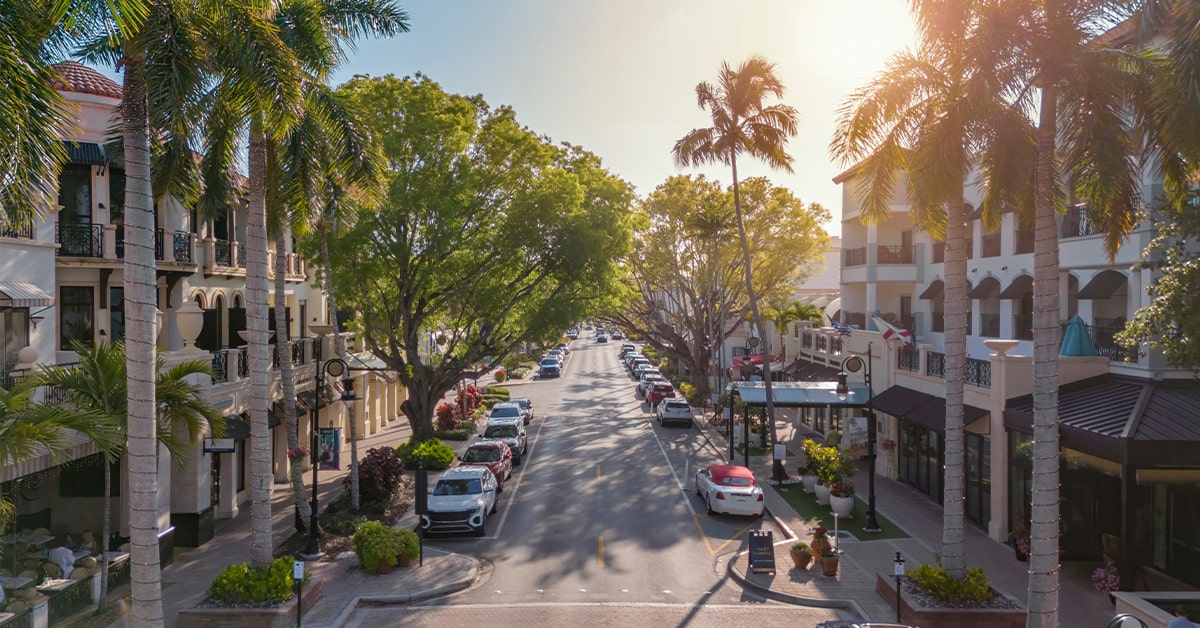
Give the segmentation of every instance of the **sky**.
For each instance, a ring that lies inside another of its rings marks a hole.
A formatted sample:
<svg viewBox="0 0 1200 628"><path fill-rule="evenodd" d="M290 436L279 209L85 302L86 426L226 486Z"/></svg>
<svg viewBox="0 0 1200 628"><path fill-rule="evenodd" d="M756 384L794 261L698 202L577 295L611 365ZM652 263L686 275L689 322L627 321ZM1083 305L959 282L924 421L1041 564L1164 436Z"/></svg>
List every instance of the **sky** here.
<svg viewBox="0 0 1200 628"><path fill-rule="evenodd" d="M410 31L390 39L363 41L332 80L336 85L356 74L408 76L420 71L451 93L481 94L490 105L510 105L523 125L556 141L576 144L600 156L607 170L633 184L641 197L675 174L702 173L727 185L732 181L728 167L676 168L670 151L676 141L692 129L711 126L711 116L696 104L695 87L701 81L715 82L722 61L735 66L756 53L773 62L786 90L783 101L799 110L799 130L787 145L795 173L774 171L757 162L739 162L739 176L766 176L804 201L822 203L838 220L842 194L831 178L846 168L830 159L827 148L835 125L837 108L851 92L879 72L891 54L915 41L906 0L399 0L410 19ZM841 227L833 223L826 228L836 236Z"/></svg>
<svg viewBox="0 0 1200 628"><path fill-rule="evenodd" d="M831 179L845 168L827 156L838 107L852 91L879 72L891 54L915 41L907 0L396 0L410 17L410 31L389 39L361 41L331 82L337 85L357 74L409 76L421 71L451 93L482 95L491 106L510 105L522 124L556 142L570 142L600 156L607 170L633 184L643 198L671 175L701 173L728 186L732 179L727 166L677 169L670 152L675 142L692 129L711 126L711 116L696 104L695 87L701 81L714 82L723 61L735 66L756 53L773 62L786 90L783 101L799 111L799 133L788 142L794 173L773 171L755 160L739 161L739 176L766 176L807 203L820 202L835 218L826 228L833 235L840 233L841 192Z"/></svg>

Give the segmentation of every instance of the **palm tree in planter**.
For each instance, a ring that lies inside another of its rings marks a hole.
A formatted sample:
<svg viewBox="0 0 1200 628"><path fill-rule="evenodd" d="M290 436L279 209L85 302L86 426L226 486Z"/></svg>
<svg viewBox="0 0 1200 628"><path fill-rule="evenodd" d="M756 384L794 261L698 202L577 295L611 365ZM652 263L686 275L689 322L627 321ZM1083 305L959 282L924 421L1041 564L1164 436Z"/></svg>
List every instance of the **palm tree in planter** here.
<svg viewBox="0 0 1200 628"><path fill-rule="evenodd" d="M124 344L101 341L90 348L74 342L73 349L78 355L78 363L70 366L46 365L37 377L40 382L61 391L64 400L58 410L71 417L74 424L93 421L115 431L118 437L99 444L108 462L120 459L129 430L129 394ZM224 432L224 420L219 412L201 398L201 387L188 381L198 376L211 385L212 370L209 361L189 361L167 367L160 354L155 360L156 438L159 445L165 447L176 464L182 468L192 453L192 447L208 434L219 436ZM105 494L101 543L101 552L106 551L111 532L111 473L105 463ZM102 566L100 610L105 611L108 585L108 562L101 554L100 561Z"/></svg>
<svg viewBox="0 0 1200 628"><path fill-rule="evenodd" d="M682 167L713 163L727 164L731 169L735 214L743 256L743 266L748 300L758 336L765 345L764 350L768 357L763 369L767 420L770 425L773 442L777 442L774 421L774 407L766 330L753 285L750 251L743 219L736 158L743 154L762 159L772 167L792 172L792 157L784 150L788 139L796 133L798 114L793 107L781 104L766 105L767 97L783 98L784 86L776 75L774 64L759 56L753 56L735 69L725 61L720 68L717 85L702 81L695 87L698 105L712 114L713 127L694 129L675 143L673 153L676 164Z"/></svg>

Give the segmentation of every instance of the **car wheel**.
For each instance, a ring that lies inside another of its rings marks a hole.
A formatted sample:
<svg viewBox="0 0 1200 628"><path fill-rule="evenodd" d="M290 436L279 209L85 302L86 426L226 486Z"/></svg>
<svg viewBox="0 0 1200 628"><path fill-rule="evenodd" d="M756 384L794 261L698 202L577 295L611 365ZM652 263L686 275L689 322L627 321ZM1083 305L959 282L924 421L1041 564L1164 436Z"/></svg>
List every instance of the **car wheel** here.
<svg viewBox="0 0 1200 628"><path fill-rule="evenodd" d="M513 466L517 466L521 465L522 461L522 456L515 456L513 459Z"/></svg>
<svg viewBox="0 0 1200 628"><path fill-rule="evenodd" d="M482 537L486 535L486 524L487 518L486 513L482 516L482 520L480 526L476 529L474 531L475 536Z"/></svg>
<svg viewBox="0 0 1200 628"><path fill-rule="evenodd" d="M711 499L706 498L705 502L706 506L707 514L712 515L716 514L711 505Z"/></svg>
<svg viewBox="0 0 1200 628"><path fill-rule="evenodd" d="M701 497L703 500L703 496L701 492L698 479L696 479L695 486L695 493L697 497Z"/></svg>
<svg viewBox="0 0 1200 628"><path fill-rule="evenodd" d="M495 499L488 514L495 514L497 511L498 507L498 503Z"/></svg>
<svg viewBox="0 0 1200 628"><path fill-rule="evenodd" d="M497 484L497 494L503 493L504 489L504 484L502 481L498 481Z"/></svg>

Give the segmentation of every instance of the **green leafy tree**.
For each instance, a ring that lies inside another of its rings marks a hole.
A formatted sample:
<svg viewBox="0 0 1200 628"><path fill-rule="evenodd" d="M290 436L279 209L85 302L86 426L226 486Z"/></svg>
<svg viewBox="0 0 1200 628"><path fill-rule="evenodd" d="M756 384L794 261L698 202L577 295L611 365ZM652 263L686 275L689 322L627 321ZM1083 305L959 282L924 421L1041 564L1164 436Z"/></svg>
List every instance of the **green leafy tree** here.
<svg viewBox="0 0 1200 628"><path fill-rule="evenodd" d="M792 157L785 152L787 140L796 133L798 114L794 108L782 104L766 105L767 97L782 98L785 87L775 74L775 65L756 55L735 68L724 62L719 70L717 85L702 81L696 88L697 104L712 114L713 127L694 129L675 143L673 154L677 165L683 167L720 162L731 167L735 215L742 249L742 259L746 292L758 335L764 342L764 352L769 355L769 344L753 281L752 259L743 218L741 194L737 172L737 157L743 155L760 158L772 167L791 172ZM776 440L770 367L768 363L763 370L767 417L771 427L772 441Z"/></svg>
<svg viewBox="0 0 1200 628"><path fill-rule="evenodd" d="M43 384L54 387L63 394L64 401L58 409L66 413L79 423L91 421L127 437L129 395L124 344L101 341L89 347L74 342L73 348L79 359L77 364L68 366L50 365L44 367L39 379ZM201 398L201 385L188 382L189 377L203 376L206 384L211 383L212 369L208 361L188 361L167 368L160 354L156 359L156 376L155 385L157 412L156 441L168 450L173 460L182 468L191 455L193 447L208 433L218 437L223 434L224 420L220 413ZM111 474L106 463L103 467L105 490L101 544L101 551L106 551L111 532ZM100 444L107 461L118 460L125 445L121 440ZM107 607L108 561L101 560L102 570L99 608L102 613Z"/></svg>
<svg viewBox="0 0 1200 628"><path fill-rule="evenodd" d="M786 342L783 337L792 323L802 322L806 321L818 326L823 323L823 309L796 301L790 301L785 304L777 300L769 302L764 312L764 317L772 322L780 339L779 346L784 363L786 363Z"/></svg>
<svg viewBox="0 0 1200 628"><path fill-rule="evenodd" d="M435 403L476 363L498 364L502 357L523 343L555 340L569 324L613 301L619 280L618 262L630 249L631 186L604 171L597 157L573 145L554 146L518 124L511 108L491 109L482 98L451 95L421 75L407 79L357 77L340 88L357 109L383 151L386 197L379 207L361 207L355 218L330 235L331 278L344 308L358 313L352 324L370 349L400 376L409 393L403 407L417 440L432 438ZM446 341L440 345L430 342L434 331Z"/></svg>
<svg viewBox="0 0 1200 628"><path fill-rule="evenodd" d="M749 310L743 282L737 278L741 270L739 245L729 236L734 230L731 193L703 177L675 176L663 183L642 202L642 224L635 235L633 252L625 261L630 273L622 307L604 317L643 338L651 346L671 356L690 373L701 399L708 399L711 392L706 373L719 344L739 327ZM781 300L816 264L829 238L820 226L830 215L820 204L805 205L785 189L772 186L765 178L753 178L742 183L746 227L750 237L756 286L771 299Z"/></svg>

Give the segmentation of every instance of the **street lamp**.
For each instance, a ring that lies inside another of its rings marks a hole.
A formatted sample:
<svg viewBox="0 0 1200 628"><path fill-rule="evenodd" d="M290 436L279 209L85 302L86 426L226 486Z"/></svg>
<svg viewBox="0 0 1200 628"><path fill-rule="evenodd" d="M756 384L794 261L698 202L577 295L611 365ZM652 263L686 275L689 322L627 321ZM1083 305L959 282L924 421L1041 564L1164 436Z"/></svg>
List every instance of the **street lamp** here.
<svg viewBox="0 0 1200 628"><path fill-rule="evenodd" d="M338 358L331 358L319 366L316 372L316 390L311 431L312 484L311 513L308 543L305 550L306 555L320 555L320 538L323 534L318 522L318 493L319 447L317 426L321 407L322 394L327 376L337 379L348 373L349 368L346 362ZM349 378L344 378L343 383L346 398L353 401L353 380Z"/></svg>
<svg viewBox="0 0 1200 628"><path fill-rule="evenodd" d="M836 393L840 401L844 401L852 394L847 383L848 372L863 370L865 384L867 388L867 396L866 405L867 409L868 449L869 466L868 473L868 499L867 518L863 530L870 532L877 532L881 530L877 520L875 488L875 472L877 457L877 432L876 417L873 406L872 371L872 346L869 342L865 360L861 356L851 355L842 361L842 372L839 373Z"/></svg>

